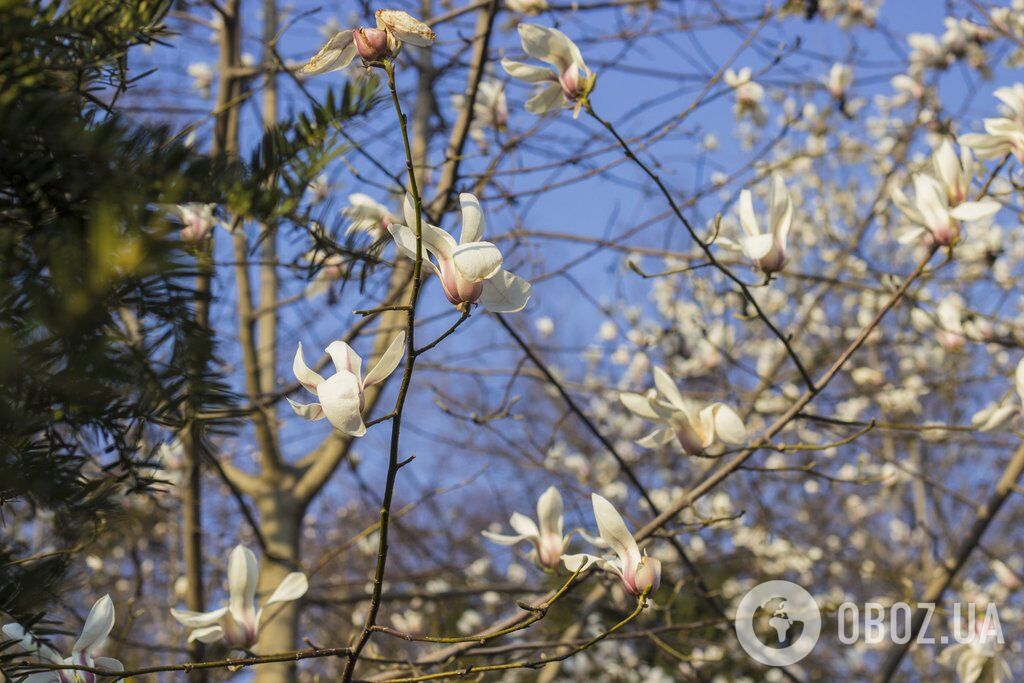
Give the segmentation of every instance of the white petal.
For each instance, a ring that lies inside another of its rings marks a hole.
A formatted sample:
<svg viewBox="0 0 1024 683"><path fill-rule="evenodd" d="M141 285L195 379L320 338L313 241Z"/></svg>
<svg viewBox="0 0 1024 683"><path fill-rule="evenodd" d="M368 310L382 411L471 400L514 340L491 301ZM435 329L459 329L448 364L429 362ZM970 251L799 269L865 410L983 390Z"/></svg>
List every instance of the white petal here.
<svg viewBox="0 0 1024 683"><path fill-rule="evenodd" d="M518 28L523 48L528 55L555 66L559 72L565 71L569 66L576 64L581 67L585 66L577 46L564 34L556 29L530 24L520 23Z"/></svg>
<svg viewBox="0 0 1024 683"><path fill-rule="evenodd" d="M595 493L592 497L595 518L601 536L616 554L625 568L635 567L642 559L637 543L622 518L611 503L604 498Z"/></svg>
<svg viewBox="0 0 1024 683"><path fill-rule="evenodd" d="M219 624L207 627L199 628L192 631L189 636L188 642L198 641L207 644L216 642L224 638L224 633L223 629Z"/></svg>
<svg viewBox="0 0 1024 683"><path fill-rule="evenodd" d="M509 546L514 545L528 538L524 535L510 535L498 534L485 530L480 532L484 537L491 541L500 545Z"/></svg>
<svg viewBox="0 0 1024 683"><path fill-rule="evenodd" d="M406 225L396 224L393 223L388 225L388 230L395 242L396 247L400 254L411 260L416 260L416 239L414 230Z"/></svg>
<svg viewBox="0 0 1024 683"><path fill-rule="evenodd" d="M511 76L516 79L531 83L556 80L556 76L551 69L528 64L504 58L501 63L504 70Z"/></svg>
<svg viewBox="0 0 1024 683"><path fill-rule="evenodd" d="M563 500L559 492L554 486L550 486L538 499L537 507L540 536L556 536L561 537L563 532Z"/></svg>
<svg viewBox="0 0 1024 683"><path fill-rule="evenodd" d="M561 559L565 567L571 572L575 572L581 568L584 571L594 564L603 562L602 558L590 554L582 553L580 554L570 554L562 555Z"/></svg>
<svg viewBox="0 0 1024 683"><path fill-rule="evenodd" d="M402 360L405 350L406 333L403 329L392 341L378 362L367 374L363 382L364 388L371 386L382 381L392 374Z"/></svg>
<svg viewBox="0 0 1024 683"><path fill-rule="evenodd" d="M653 369L653 373L655 385L660 393L675 407L684 411L688 408L687 403L679 391L674 381L662 367L656 365Z"/></svg>
<svg viewBox="0 0 1024 683"><path fill-rule="evenodd" d="M361 368L362 360L360 356L346 343L340 340L332 342L327 348L326 351L330 356L339 374L351 374L356 378L357 382L361 384L362 378Z"/></svg>
<svg viewBox="0 0 1024 683"><path fill-rule="evenodd" d="M462 215L462 226L459 243L464 244L481 241L485 228L484 216L478 199L472 193L461 193L459 197Z"/></svg>
<svg viewBox="0 0 1024 683"><path fill-rule="evenodd" d="M189 628L198 628L213 625L226 615L228 611L228 607L224 607L208 612L196 612L185 610L180 610L172 608L170 611L172 617L181 624Z"/></svg>
<svg viewBox="0 0 1024 683"><path fill-rule="evenodd" d="M318 390L321 406L328 419L334 427L343 433L352 436L362 436L365 432L365 427L361 415L361 391L356 377L351 374L340 372L321 384Z"/></svg>
<svg viewBox="0 0 1024 683"><path fill-rule="evenodd" d="M549 112L559 110L563 107L565 100L561 87L558 83L552 83L539 91L525 103L525 109L529 112L536 115L543 115Z"/></svg>
<svg viewBox="0 0 1024 683"><path fill-rule="evenodd" d="M1003 208L1001 204L993 200L988 199L984 199L976 202L963 202L951 210L951 215L958 220L969 222L979 220L993 215Z"/></svg>
<svg viewBox="0 0 1024 683"><path fill-rule="evenodd" d="M323 377L308 367L304 359L301 342L300 341L293 362L293 373L302 386L312 393L316 395L316 389L319 384L324 381Z"/></svg>
<svg viewBox="0 0 1024 683"><path fill-rule="evenodd" d="M531 284L526 280L502 269L494 276L483 282L481 294L477 302L486 309L496 313L511 313L520 311L526 306L530 298L531 290Z"/></svg>
<svg viewBox="0 0 1024 683"><path fill-rule="evenodd" d="M541 534L535 522L521 513L515 512L510 519L510 526L519 534L523 536L537 538Z"/></svg>
<svg viewBox="0 0 1024 683"><path fill-rule="evenodd" d="M1016 390L1021 398L1022 402L1024 402L1024 358L1018 364L1016 368L1015 375Z"/></svg>
<svg viewBox="0 0 1024 683"><path fill-rule="evenodd" d="M295 413L307 420L316 421L326 417L319 403L305 404L299 403L289 398L286 399Z"/></svg>
<svg viewBox="0 0 1024 683"><path fill-rule="evenodd" d="M337 33L331 38L327 42L313 58L299 70L299 73L313 75L325 73L346 68L358 53L353 43L353 30L346 30Z"/></svg>
<svg viewBox="0 0 1024 683"><path fill-rule="evenodd" d="M109 595L105 595L94 604L87 617L80 637L73 646L73 653L91 653L100 648L113 628L115 620L115 612L113 603Z"/></svg>
<svg viewBox="0 0 1024 683"><path fill-rule="evenodd" d="M711 406L715 432L720 439L728 444L739 445L746 442L747 435L745 426L740 418L731 407L721 403L716 403Z"/></svg>
<svg viewBox="0 0 1024 683"><path fill-rule="evenodd" d="M301 572L292 572L287 575L264 604L265 607L275 603L293 601L303 596L308 591L308 580L305 574Z"/></svg>
<svg viewBox="0 0 1024 683"><path fill-rule="evenodd" d="M96 657L94 660L94 664L98 667L111 671L122 672L124 671L124 665L119 660L108 657Z"/></svg>
<svg viewBox="0 0 1024 683"><path fill-rule="evenodd" d="M743 190L740 194L738 210L741 225L749 237L761 234L753 207L751 191L747 190Z"/></svg>
<svg viewBox="0 0 1024 683"><path fill-rule="evenodd" d="M227 574L229 595L229 611L231 615L240 625L251 625L255 623L256 615L255 596L257 588L259 569L257 559L251 550L240 544L231 551L228 561L228 570Z"/></svg>
<svg viewBox="0 0 1024 683"><path fill-rule="evenodd" d="M455 248L452 257L455 266L461 276L466 280L474 283L489 279L498 273L501 268L503 260L501 253L496 246L489 242L481 241L461 244Z"/></svg>
<svg viewBox="0 0 1024 683"><path fill-rule="evenodd" d="M763 259L773 251L775 243L775 239L773 235L768 233L757 235L741 237L740 242L742 252L749 258L756 260Z"/></svg>
<svg viewBox="0 0 1024 683"><path fill-rule="evenodd" d="M30 632L23 628L20 624L14 623L10 623L2 626L2 631L7 638L18 642L18 646L29 653L52 662L60 663L63 659L57 652L37 638Z"/></svg>
<svg viewBox="0 0 1024 683"><path fill-rule="evenodd" d="M645 448L654 449L665 445L673 440L676 436L675 430L669 427L659 427L649 434L638 440L637 444Z"/></svg>
<svg viewBox="0 0 1024 683"><path fill-rule="evenodd" d="M397 10L377 10L376 16L378 27L386 27L401 41L417 47L427 47L433 44L436 37L435 33L426 25L403 11Z"/></svg>
<svg viewBox="0 0 1024 683"><path fill-rule="evenodd" d="M772 180L772 186L770 200L770 222L769 231L778 241L784 248L787 241L793 217L793 209L791 197L781 175L774 174Z"/></svg>
<svg viewBox="0 0 1024 683"><path fill-rule="evenodd" d="M421 214L416 210L414 197L411 193L406 193L403 200L403 213L406 223L415 236L415 230L418 218L421 224L427 222L420 217Z"/></svg>
<svg viewBox="0 0 1024 683"><path fill-rule="evenodd" d="M620 400L627 409L639 416L652 420L657 420L662 417L652 406L650 399L646 396L631 392L622 392L619 396Z"/></svg>
<svg viewBox="0 0 1024 683"><path fill-rule="evenodd" d="M986 416L984 416L980 413L975 415L972 419L972 423L976 423L974 418L985 418L977 420L980 422L979 431L985 432L994 430L1000 427L1011 418L1020 413L1020 406L1010 404L999 407Z"/></svg>

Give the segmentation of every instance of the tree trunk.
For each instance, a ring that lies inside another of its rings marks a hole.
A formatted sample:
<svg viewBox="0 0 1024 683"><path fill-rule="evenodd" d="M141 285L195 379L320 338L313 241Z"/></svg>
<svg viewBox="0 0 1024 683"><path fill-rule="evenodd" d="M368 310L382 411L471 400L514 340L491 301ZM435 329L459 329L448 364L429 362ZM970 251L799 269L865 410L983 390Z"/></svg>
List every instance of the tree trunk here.
<svg viewBox="0 0 1024 683"><path fill-rule="evenodd" d="M258 599L261 603L267 599L288 574L299 569L298 559L304 506L287 491L276 490L258 496L256 500L261 520L260 528L266 543L266 555L262 558L258 589ZM297 646L299 608L297 601L272 605L262 613L259 641L254 649L259 655L294 650ZM255 668L255 682L260 683L290 683L296 680L296 666L294 662L261 665Z"/></svg>

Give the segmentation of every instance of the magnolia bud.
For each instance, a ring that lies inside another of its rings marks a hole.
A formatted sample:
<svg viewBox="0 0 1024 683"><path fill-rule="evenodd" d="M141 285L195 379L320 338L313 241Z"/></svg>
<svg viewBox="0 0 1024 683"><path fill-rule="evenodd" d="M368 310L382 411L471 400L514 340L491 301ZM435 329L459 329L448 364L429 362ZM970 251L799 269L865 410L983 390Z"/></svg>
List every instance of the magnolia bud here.
<svg viewBox="0 0 1024 683"><path fill-rule="evenodd" d="M635 580L633 585L635 589L635 595L641 595L644 591L649 589L648 595L652 595L657 591L660 584L661 572L661 563L658 559L645 556L637 566Z"/></svg>
<svg viewBox="0 0 1024 683"><path fill-rule="evenodd" d="M365 62L370 63L380 62L391 56L388 37L385 30L370 28L360 28L353 31L353 41L359 54Z"/></svg>

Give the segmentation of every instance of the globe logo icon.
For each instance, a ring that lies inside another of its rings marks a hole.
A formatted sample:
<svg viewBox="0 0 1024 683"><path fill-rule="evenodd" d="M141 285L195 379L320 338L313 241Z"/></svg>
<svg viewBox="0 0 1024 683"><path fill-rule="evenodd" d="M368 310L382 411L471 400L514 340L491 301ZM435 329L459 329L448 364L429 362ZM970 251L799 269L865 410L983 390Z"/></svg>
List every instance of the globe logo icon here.
<svg viewBox="0 0 1024 683"><path fill-rule="evenodd" d="M737 607L735 622L737 636L742 647L756 661L769 666L787 666L801 660L812 651L820 635L821 625L820 610L811 595L799 585L786 581L777 580L760 584L746 594Z"/></svg>

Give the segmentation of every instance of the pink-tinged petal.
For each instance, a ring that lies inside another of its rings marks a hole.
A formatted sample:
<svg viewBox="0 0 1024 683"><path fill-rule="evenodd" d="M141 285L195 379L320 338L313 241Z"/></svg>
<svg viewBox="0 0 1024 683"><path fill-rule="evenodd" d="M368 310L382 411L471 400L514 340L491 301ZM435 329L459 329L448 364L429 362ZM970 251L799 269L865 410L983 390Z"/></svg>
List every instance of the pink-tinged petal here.
<svg viewBox="0 0 1024 683"><path fill-rule="evenodd" d="M303 596L308 590L308 580L305 574L301 572L292 572L287 575L264 604L264 607L277 603L293 601Z"/></svg>
<svg viewBox="0 0 1024 683"><path fill-rule="evenodd" d="M462 227L460 235L460 244L478 242L482 239L485 229L485 223L483 213L478 199L472 193L460 193L459 198L462 216Z"/></svg>
<svg viewBox="0 0 1024 683"><path fill-rule="evenodd" d="M399 364L404 356L406 337L404 329L394 338L378 362L367 374L363 382L364 388L372 386L382 381L392 374Z"/></svg>
<svg viewBox="0 0 1024 683"><path fill-rule="evenodd" d="M489 242L472 242L458 245L451 256L455 267L462 278L471 283L481 282L490 278L497 274L501 269L503 258L497 247Z"/></svg>
<svg viewBox="0 0 1024 683"><path fill-rule="evenodd" d="M259 572L258 562L253 552L239 543L231 552L228 561L227 575L229 595L229 611L232 618L240 625L254 625L256 618L256 608L255 601Z"/></svg>
<svg viewBox="0 0 1024 683"><path fill-rule="evenodd" d="M1002 208L1001 204L993 200L988 199L984 199L980 201L963 202L951 210L951 215L958 220L969 222L975 221L995 215Z"/></svg>
<svg viewBox="0 0 1024 683"><path fill-rule="evenodd" d="M225 633L221 625L214 625L207 627L199 628L192 631L188 638L188 642L192 642L197 641L208 644L220 641L225 637Z"/></svg>
<svg viewBox="0 0 1024 683"><path fill-rule="evenodd" d="M619 558L623 571L628 572L635 568L640 561L641 557L639 549L635 540L622 518L611 503L596 493L591 495L595 517L600 535Z"/></svg>
<svg viewBox="0 0 1024 683"><path fill-rule="evenodd" d="M335 34L298 72L302 74L317 75L346 68L356 56L356 49L353 43L353 30L345 30Z"/></svg>
<svg viewBox="0 0 1024 683"><path fill-rule="evenodd" d="M197 628L209 626L217 623L228 613L228 607L224 607L208 612L196 612L171 608L170 613L173 618L181 624L189 628Z"/></svg>
<svg viewBox="0 0 1024 683"><path fill-rule="evenodd" d="M535 83L547 81L554 81L558 78L551 69L528 64L504 58L501 63L504 70L512 77L529 83Z"/></svg>
<svg viewBox="0 0 1024 683"><path fill-rule="evenodd" d="M96 602L91 609L86 619L81 635L74 645L72 652L90 654L96 651L102 646L114 625L115 619L115 612L113 603L109 595L105 595Z"/></svg>
<svg viewBox="0 0 1024 683"><path fill-rule="evenodd" d="M355 376L348 373L340 372L321 384L318 390L321 406L328 419L334 427L343 433L352 436L362 436L366 430L361 416L362 404L361 388Z"/></svg>
<svg viewBox="0 0 1024 683"><path fill-rule="evenodd" d="M482 287L480 295L477 302L487 310L497 313L511 313L520 311L527 305L531 294L531 285L528 281L502 269L494 276L481 283Z"/></svg>
<svg viewBox="0 0 1024 683"><path fill-rule="evenodd" d="M332 342L327 348L326 351L331 358L339 374L351 374L356 378L357 382L361 384L362 380L361 368L362 364L362 358L346 343L340 340Z"/></svg>
<svg viewBox="0 0 1024 683"><path fill-rule="evenodd" d="M537 508L540 537L555 536L561 538L563 531L563 500L559 492L554 486L550 486L538 499Z"/></svg>
<svg viewBox="0 0 1024 683"><path fill-rule="evenodd" d="M297 402L289 398L286 399L295 413L306 420L315 421L322 419L326 417L319 403L303 404Z"/></svg>
<svg viewBox="0 0 1024 683"><path fill-rule="evenodd" d="M535 115L543 115L552 111L558 111L564 106L565 100L562 90L562 86L558 83L553 83L540 90L524 104L525 109L529 112Z"/></svg>
<svg viewBox="0 0 1024 683"><path fill-rule="evenodd" d="M323 377L309 368L305 362L301 343L300 341L293 362L293 373L302 386L315 395L317 386L324 381Z"/></svg>
<svg viewBox="0 0 1024 683"><path fill-rule="evenodd" d="M645 590L649 590L649 595L653 595L657 591L660 584L662 567L660 560L650 557L644 556L637 568L631 586L627 586L631 593L638 596L642 594Z"/></svg>

